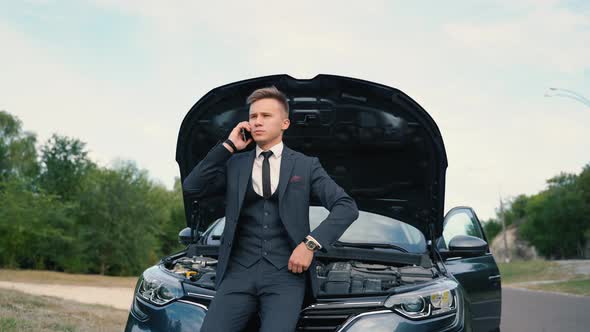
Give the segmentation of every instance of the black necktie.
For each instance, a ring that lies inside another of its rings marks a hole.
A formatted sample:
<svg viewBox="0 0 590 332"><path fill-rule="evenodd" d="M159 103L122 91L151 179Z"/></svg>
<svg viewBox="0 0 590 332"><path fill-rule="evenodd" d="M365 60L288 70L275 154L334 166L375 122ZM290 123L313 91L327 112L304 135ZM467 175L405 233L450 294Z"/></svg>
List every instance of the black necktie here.
<svg viewBox="0 0 590 332"><path fill-rule="evenodd" d="M268 159L273 153L271 150L260 153L264 156L264 159L262 167L262 176L263 196L268 199L271 195L271 187L270 166L269 159Z"/></svg>

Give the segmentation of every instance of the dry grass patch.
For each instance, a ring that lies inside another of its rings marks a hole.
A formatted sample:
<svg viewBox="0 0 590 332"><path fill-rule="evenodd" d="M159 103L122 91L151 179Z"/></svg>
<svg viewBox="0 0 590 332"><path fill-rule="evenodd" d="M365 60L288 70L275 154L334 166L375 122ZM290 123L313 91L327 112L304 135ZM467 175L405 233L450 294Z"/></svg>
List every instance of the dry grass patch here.
<svg viewBox="0 0 590 332"><path fill-rule="evenodd" d="M124 329L127 318L127 311L114 309L106 306L82 304L77 302L64 300L52 297L31 295L14 290L0 289L0 332L23 331L120 331Z"/></svg>
<svg viewBox="0 0 590 332"><path fill-rule="evenodd" d="M527 287L531 289L544 290L558 292L573 294L577 295L590 296L590 279L579 279L575 280L571 280L559 282L545 284L533 285Z"/></svg>
<svg viewBox="0 0 590 332"><path fill-rule="evenodd" d="M498 265L502 279L502 283L509 284L533 281L570 279L576 276L570 269L565 269L561 266L558 263L544 260L532 260L530 261L515 261L508 263L498 263Z"/></svg>

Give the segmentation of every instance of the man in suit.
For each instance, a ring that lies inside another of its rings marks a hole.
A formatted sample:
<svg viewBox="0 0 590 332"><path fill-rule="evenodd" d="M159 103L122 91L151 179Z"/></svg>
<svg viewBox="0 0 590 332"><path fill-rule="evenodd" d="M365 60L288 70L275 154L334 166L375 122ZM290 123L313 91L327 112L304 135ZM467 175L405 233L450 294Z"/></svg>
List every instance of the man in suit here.
<svg viewBox="0 0 590 332"><path fill-rule="evenodd" d="M273 86L256 90L245 100L249 106L249 120L238 123L224 142L218 142L189 174L183 182L184 191L199 196L225 193L226 201L225 229L221 238L216 277L216 295L210 305L200 331L239 331L243 329L252 315L258 312L261 320L261 331L293 331L296 327L308 278L311 283L313 294L317 295L318 287L314 255L315 250L322 250L338 238L358 216L357 204L330 177L322 167L318 159L292 150L282 143L283 132L290 126L288 103L285 95ZM327 218L311 233L309 223L309 199L313 193L330 212ZM256 141L256 148L248 152L237 153L248 146L252 141ZM241 134L242 127L253 136L244 141Z"/></svg>

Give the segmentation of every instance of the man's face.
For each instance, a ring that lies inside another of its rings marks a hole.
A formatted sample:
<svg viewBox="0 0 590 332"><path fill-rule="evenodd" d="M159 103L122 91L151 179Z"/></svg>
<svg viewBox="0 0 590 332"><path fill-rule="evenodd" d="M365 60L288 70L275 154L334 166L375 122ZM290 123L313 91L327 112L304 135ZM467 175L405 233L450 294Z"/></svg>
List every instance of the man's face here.
<svg viewBox="0 0 590 332"><path fill-rule="evenodd" d="M255 141L259 144L264 143L271 142L281 136L283 131L289 127L290 122L280 102L271 98L265 98L256 101L250 105L249 114L249 122L253 139Z"/></svg>

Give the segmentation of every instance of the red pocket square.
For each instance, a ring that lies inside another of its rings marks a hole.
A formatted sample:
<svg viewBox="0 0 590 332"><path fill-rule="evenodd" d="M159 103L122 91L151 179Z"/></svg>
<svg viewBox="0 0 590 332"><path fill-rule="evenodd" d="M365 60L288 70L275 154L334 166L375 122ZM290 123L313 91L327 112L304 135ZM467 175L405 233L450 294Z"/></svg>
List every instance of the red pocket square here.
<svg viewBox="0 0 590 332"><path fill-rule="evenodd" d="M292 176L289 180L289 183L298 182L302 180L302 177L297 175Z"/></svg>

